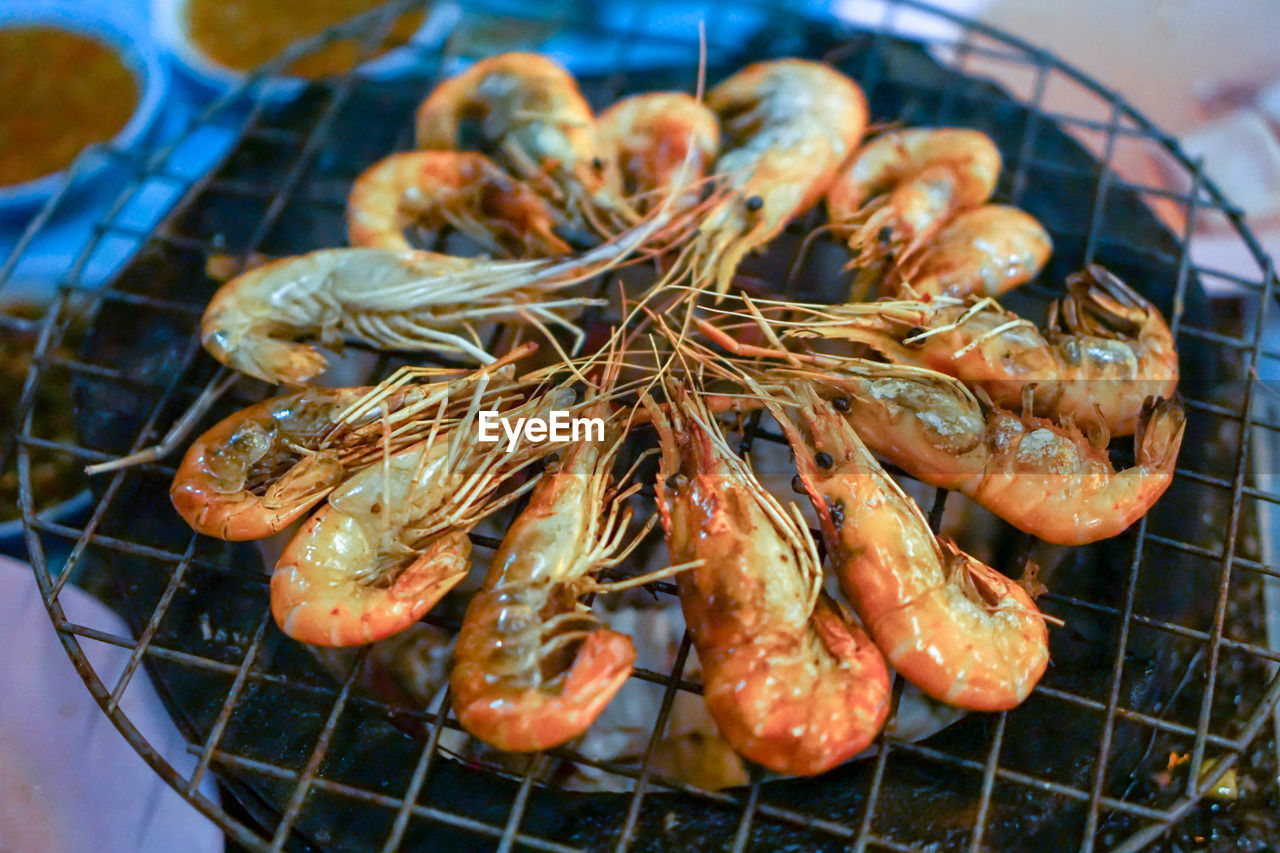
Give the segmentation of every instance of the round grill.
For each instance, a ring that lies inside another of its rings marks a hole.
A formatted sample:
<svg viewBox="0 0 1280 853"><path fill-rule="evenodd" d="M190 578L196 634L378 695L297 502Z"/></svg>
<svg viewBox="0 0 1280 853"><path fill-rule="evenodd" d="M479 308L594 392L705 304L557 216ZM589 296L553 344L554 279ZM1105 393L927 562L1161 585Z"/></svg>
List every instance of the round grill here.
<svg viewBox="0 0 1280 853"><path fill-rule="evenodd" d="M544 49L570 61L596 108L633 91L695 86L699 32L692 21L656 28L640 12L588 15L574 7L539 20L503 11L462 13L442 47L419 46L416 70L385 81L350 75L310 86L291 102L241 89L214 103L176 143L130 164L135 173L63 280L57 304L42 323L36 360L17 408L19 428L0 463L17 465L28 549L55 628L97 702L153 768L238 843L256 850L538 849L1134 850L1173 839L1206 794L1242 761L1273 761L1257 750L1280 693L1262 627L1263 587L1280 573L1262 550L1265 515L1280 496L1267 488L1267 450L1279 426L1255 377L1276 276L1235 210L1166 136L1105 88L1047 54L999 32L905 1L888 3L878 23L859 27L771 5L716 4L705 13L709 81L750 61L788 55L826 59L861 83L875 121L976 127L995 138L1007 163L995 199L1023 207L1045 224L1055 238L1054 258L1039 279L1009 297L1015 311L1040 319L1068 273L1096 260L1114 271L1162 308L1178 338L1189 427L1175 484L1147 518L1122 537L1082 549L1054 549L1004 530L990 542L993 565L1016 576L1028 555L1052 567L1039 605L1065 625L1051 630L1053 665L1027 704L1006 714L972 715L918 744L883 734L873 754L813 779L770 779L755 771L748 786L712 792L666 777L651 761L678 693L701 690L684 672L691 645L686 633L670 670L634 672L662 695L642 761L627 763L589 758L566 746L550 757L615 779L623 794L564 791L528 761L523 771L453 756L441 747L442 734L458 727L451 715L371 696L361 685L367 652L344 661L339 679L275 628L267 607L268 570L255 548L194 536L171 509L167 495L176 453L94 478L95 507L84 524L66 525L35 515L29 484L32 451L52 451L91 465L157 444L193 406L198 428L268 393L264 385L231 377L199 349L198 317L217 284L205 273L208 257L294 254L343 244L345 192L361 169L390 152L410 148L413 107L453 62L502 49ZM139 665L145 666L197 759L192 773L174 771L117 707ZM1200 267L1187 249L1191 231L1205 217L1222 219L1257 263L1256 274L1243 276ZM98 589L134 630L119 637L65 619L58 595L72 573ZM57 373L72 377L78 433L73 443L45 434L29 415L36 388ZM1185 169L1185 193L1128 182L1108 167L1125 149L1157 151ZM400 1L309 41L267 71L339 37L355 36L371 56L406 3ZM103 289L85 287L82 274L96 252L141 247L131 262ZM82 652L86 639L131 650L120 679L104 683ZM1212 280L1232 286L1258 309L1244 319L1211 309L1203 285ZM63 190L39 215L0 272L1 288L50 218L75 198ZM216 168L197 177L179 166L202 141L221 136L234 140ZM76 359L53 354L77 311L93 319L89 339ZM1089 94L1089 108L1067 115L1044 108L1046 93L1065 86ZM146 197L180 199L161 225L140 230L134 210ZM947 26L948 35L925 45L902 34L923 15ZM801 277L793 296L834 299L844 285ZM798 224L769 256L788 269L809 222ZM782 438L748 419L741 442L747 453ZM231 794L220 808L197 790L208 772ZM457 614L442 606L426 622L456 632ZM1152 214L1154 205L1186 224L1174 233ZM378 355L376 373L404 360ZM931 518L940 518L948 496L938 493ZM653 583L654 596L670 596L674 585ZM47 555L70 548L64 567ZM476 535L479 552L498 542ZM1170 771L1170 755L1189 757Z"/></svg>

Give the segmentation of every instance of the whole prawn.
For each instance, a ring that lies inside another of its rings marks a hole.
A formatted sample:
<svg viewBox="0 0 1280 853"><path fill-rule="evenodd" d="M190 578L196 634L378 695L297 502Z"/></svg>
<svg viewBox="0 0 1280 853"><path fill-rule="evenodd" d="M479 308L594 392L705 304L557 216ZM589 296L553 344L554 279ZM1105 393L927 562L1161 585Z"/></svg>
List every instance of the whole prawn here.
<svg viewBox="0 0 1280 853"><path fill-rule="evenodd" d="M845 415L860 437L878 454L929 485L960 491L1018 528L1053 544L1081 545L1118 535L1143 516L1170 485L1186 422L1182 408L1175 400L1150 398L1142 410L1134 440L1135 466L1116 472L1106 451L1077 428L1000 409L984 409L960 382L938 374L906 373L901 367L827 374L820 382L844 392Z"/></svg>
<svg viewBox="0 0 1280 853"><path fill-rule="evenodd" d="M631 514L623 505L639 486L610 494L611 470L627 430L604 398L586 412L610 423L604 435L570 446L541 477L526 507L514 520L492 560L480 591L471 599L458 636L450 685L454 712L467 732L502 750L533 751L555 746L584 733L631 673L636 653L631 638L607 628L579 598L600 587L592 573L617 564L631 549L622 546Z"/></svg>
<svg viewBox="0 0 1280 853"><path fill-rule="evenodd" d="M330 493L327 503L311 516L281 554L271 579L271 608L281 631L302 642L328 646L366 644L390 636L416 621L468 573L470 563L469 529L528 490L524 486L498 496L499 488L532 462L563 447L564 442L521 443L509 453L503 445L481 443L472 417L447 432L433 430L428 438L363 470ZM573 392L560 388L533 399L507 416L547 418L551 411L571 408ZM473 394L480 394L487 380L481 379Z"/></svg>
<svg viewBox="0 0 1280 853"><path fill-rule="evenodd" d="M933 534L917 504L886 474L842 415L810 388L800 387L796 393L797 419L789 418L776 403L770 406L795 450L798 474L817 511L839 581L871 636L889 662L902 676L933 698L955 706L982 711L1004 710L1020 704L1039 680L1048 663L1047 631L1042 616L1028 594L1017 584Z"/></svg>
<svg viewBox="0 0 1280 853"><path fill-rule="evenodd" d="M554 231L564 218L526 184L509 175L481 153L449 151L420 151L392 154L369 167L356 180L349 195L347 212L348 238L351 246L406 251L413 248L403 231L408 223L417 222L436 228L450 226L473 239L490 252L511 257L545 257L568 253L569 247Z"/></svg>
<svg viewBox="0 0 1280 853"><path fill-rule="evenodd" d="M872 451L928 485L959 491L1023 531L1055 544L1080 545L1117 535L1145 514L1171 483L1185 425L1184 409L1174 399L1149 399L1140 414L1135 441L1135 466L1116 472L1103 443L1074 427L981 404L961 381L928 369L819 355L805 355L740 344L705 322L701 327L728 350L755 358L780 358L792 363L763 370L738 365L735 373L758 386L771 384L789 390L798 385L820 391L845 418ZM721 400L724 409L764 405L769 395L762 392L747 400L737 395Z"/></svg>
<svg viewBox="0 0 1280 853"><path fill-rule="evenodd" d="M863 266L919 249L958 211L981 204L992 195L1003 162L998 149L989 137L978 131L958 128L919 128L886 132L867 143L854 155L831 184L825 201L831 222L849 233L849 245Z"/></svg>
<svg viewBox="0 0 1280 853"><path fill-rule="evenodd" d="M1132 435L1147 397L1171 397L1178 384L1178 362L1172 333L1157 308L1103 268L1096 265L1068 278L1069 296L1052 307L1049 333L1043 336L1034 324L999 306L994 300L867 303L821 310L831 321L809 323L792 335L840 338L866 343L896 362L921 366L952 375L985 392L997 404L1011 408L1029 402L1029 410L1054 420L1099 425L1114 435Z"/></svg>
<svg viewBox="0 0 1280 853"><path fill-rule="evenodd" d="M382 446L382 428L396 428L396 450L422 434L411 421L423 411L434 409L450 392L471 387L480 377L506 374L508 365L536 349L536 345L524 345L490 365L448 382L405 384L396 376L378 388L312 388L262 401L225 418L194 441L180 463L170 489L171 501L184 520L197 532L235 542L269 537L302 516L342 481L374 461ZM513 389L512 382L497 382L493 391ZM431 371L416 370L411 374L422 378Z"/></svg>
<svg viewBox="0 0 1280 853"><path fill-rule="evenodd" d="M691 258L694 285L700 288L712 286L718 294L726 293L741 259L774 238L792 220L819 201L848 154L858 145L867 124L867 99L854 81L827 65L800 59L784 59L751 64L716 86L707 94L707 105L719 115L728 142L713 169L728 191L723 201L709 208L699 223Z"/></svg>
<svg viewBox="0 0 1280 853"><path fill-rule="evenodd" d="M657 199L663 198L687 167L691 187L676 204L690 207L700 200L700 182L714 162L720 147L720 125L715 113L697 99L683 92L651 92L623 98L600 115L597 126L602 154L620 169L624 194L637 209L643 211Z"/></svg>
<svg viewBox="0 0 1280 853"><path fill-rule="evenodd" d="M418 108L416 123L418 149L460 149L472 144L549 197L583 225L634 221L635 217L620 197L616 168L601 157L593 113L571 73L545 56L529 53L506 53L479 61L461 73L439 84Z"/></svg>
<svg viewBox="0 0 1280 853"><path fill-rule="evenodd" d="M808 776L830 769L868 746L883 725L889 708L889 678L882 656L844 610L821 591L822 573L816 547L793 506L790 514L761 486L747 464L732 451L699 395L681 389L670 383L667 412L647 398L646 407L659 435L662 457L656 485L658 509L673 563L702 562L677 578L680 601L702 667L705 703L715 724L736 752L774 771Z"/></svg>
<svg viewBox="0 0 1280 853"><path fill-rule="evenodd" d="M208 430L193 442L180 464L169 493L175 508L194 531L231 541L252 540L272 535L302 516L329 493L349 472L337 450L321 450L304 456L291 449L299 445L315 444L334 429L337 417L369 389L307 389L301 392L272 398L235 413Z"/></svg>
<svg viewBox="0 0 1280 853"><path fill-rule="evenodd" d="M644 223L589 251L559 259L494 261L425 252L359 248L327 249L269 262L224 284L215 294L203 315L201 329L203 346L222 363L265 381L304 384L324 371L328 360L314 347L298 339L312 338L327 346L339 346L346 337L380 347L460 353L483 364L494 360L475 340L473 324L499 320L517 320L545 328L547 323L566 327L580 339L581 334L563 314L596 302L582 297L547 298L618 265L672 221L668 204L661 206Z"/></svg>
<svg viewBox="0 0 1280 853"><path fill-rule="evenodd" d="M916 256L905 259L898 273L916 294L961 297L970 295L997 296L1035 277L1043 267L1052 249L1052 240L1037 220L1019 209L1003 205L986 204L959 213L922 246Z"/></svg>

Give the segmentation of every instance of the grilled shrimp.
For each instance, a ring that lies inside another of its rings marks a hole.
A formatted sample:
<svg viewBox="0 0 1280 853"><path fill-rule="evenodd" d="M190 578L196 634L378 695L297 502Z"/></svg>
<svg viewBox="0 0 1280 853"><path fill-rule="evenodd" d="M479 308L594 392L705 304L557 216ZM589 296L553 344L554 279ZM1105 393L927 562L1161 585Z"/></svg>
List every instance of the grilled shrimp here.
<svg viewBox="0 0 1280 853"><path fill-rule="evenodd" d="M511 257L544 257L567 253L570 247L553 232L562 217L526 184L507 174L481 153L448 151L421 151L393 154L375 163L357 178L349 194L347 211L348 237L351 246L406 251L413 248L403 232L408 223L419 222L434 228L450 226L470 237L490 252Z"/></svg>
<svg viewBox="0 0 1280 853"><path fill-rule="evenodd" d="M585 732L631 673L636 653L631 638L608 629L579 599L597 587L591 573L617 563L630 549L620 549L630 516L621 504L635 489L609 498L610 471L624 436L615 419L607 435L571 446L541 477L526 508L515 519L494 556L481 589L471 600L458 637L451 683L453 709L467 732L505 751L535 751L558 745ZM594 413L608 418L608 402L601 403Z"/></svg>
<svg viewBox="0 0 1280 853"><path fill-rule="evenodd" d="M194 441L179 466L169 493L176 510L196 532L234 542L270 537L303 515L346 478L375 461L380 450L405 446L424 432L412 423L423 411L434 410L451 393L472 387L478 379L496 374L537 347L526 344L496 362L450 382L404 385L393 379L385 388L312 388L262 401L225 418ZM395 438L384 444L383 428L395 428ZM494 391L508 390L514 386L505 381L494 385Z"/></svg>
<svg viewBox="0 0 1280 853"><path fill-rule="evenodd" d="M901 675L931 697L955 706L982 711L1005 710L1021 703L1041 677L1048 662L1047 631L1041 614L1022 587L932 533L919 507L879 465L854 430L834 408L811 389L801 387L798 392L799 416L793 421L775 406L771 407L794 448L799 476L818 514L839 580L879 649Z"/></svg>
<svg viewBox="0 0 1280 853"><path fill-rule="evenodd" d="M884 723L889 707L889 677L881 654L838 604L821 592L822 572L815 545L793 506L790 514L758 482L747 464L730 449L712 416L696 394L668 388L669 414L647 399L648 412L659 433L662 455L657 484L657 503L672 562L704 561L678 577L679 598L701 664L707 709L719 730L736 752L776 772L810 776L832 768L868 746Z"/></svg>
<svg viewBox="0 0 1280 853"><path fill-rule="evenodd" d="M861 89L849 78L827 65L794 58L751 64L710 90L706 103L718 114L727 137L727 148L713 167L729 190L724 200L710 208L699 224L692 260L694 284L701 288L713 284L717 293L725 293L742 258L775 237L789 222L819 201L847 155L856 147L866 127L867 105Z"/></svg>
<svg viewBox="0 0 1280 853"><path fill-rule="evenodd" d="M1000 153L990 138L979 131L954 128L918 129L885 132L862 147L842 170L831 185L826 200L830 220L850 232L849 242L862 266L883 259L885 255L900 256L921 246L958 211L984 203L993 192L1002 165Z"/></svg>
<svg viewBox="0 0 1280 853"><path fill-rule="evenodd" d="M718 154L720 145L720 127L716 114L695 98L683 92L652 92L632 96L618 101L600 116L597 125L602 155L619 166L625 196L640 210L645 210L655 198L663 197L679 177L682 167L690 170L689 179L695 182L704 177ZM700 189L695 183L676 204L691 207L700 200Z"/></svg>
<svg viewBox="0 0 1280 853"><path fill-rule="evenodd" d="M871 450L929 485L959 491L1020 529L1054 544L1081 545L1118 535L1145 514L1171 483L1185 425L1183 408L1173 399L1150 399L1140 413L1134 446L1136 465L1116 472L1104 447L1096 447L1081 430L1029 415L1019 416L1002 409L985 410L960 382L930 371L871 364L814 377L819 384L842 392L833 402L845 410L848 421Z"/></svg>
<svg viewBox="0 0 1280 853"><path fill-rule="evenodd" d="M315 444L335 427L336 417L360 398L367 389L307 389L297 393L271 398L234 414L215 425L193 442L179 466L169 494L176 510L199 533L233 541L257 539L272 535L305 514L347 475L339 452L324 450L303 456L294 450L294 446Z"/></svg>
<svg viewBox="0 0 1280 853"><path fill-rule="evenodd" d="M1047 335L1064 368L1064 381L1057 386L1061 396L1054 406L1060 411L1080 413L1096 411L1114 434L1125 435L1138 427L1138 414L1149 397L1169 397L1176 391L1179 375L1178 360L1173 333L1157 308L1109 271L1095 264L1067 279L1069 296L1053 305Z"/></svg>
<svg viewBox="0 0 1280 853"><path fill-rule="evenodd" d="M468 532L477 522L524 493L523 488L496 497L499 487L538 458L562 448L565 442L522 443L510 453L502 444L480 444L471 419L444 433L438 433L363 470L331 493L326 504L309 518L278 559L271 581L271 606L276 623L289 637L326 647L371 643L404 629L430 610L470 569ZM509 417L547 417L550 411L571 408L573 392L559 388L511 412ZM486 380L480 380L476 393L481 393Z"/></svg>
<svg viewBox="0 0 1280 853"><path fill-rule="evenodd" d="M987 204L959 213L920 249L918 256L905 261L899 272L917 294L962 297L970 295L997 296L1035 277L1043 267L1051 251L1051 239L1040 223L1028 214L1014 207Z"/></svg>
<svg viewBox="0 0 1280 853"><path fill-rule="evenodd" d="M961 381L929 369L820 355L805 355L739 344L721 330L704 323L700 327L730 351L755 358L784 358L791 364L766 368L737 366L733 375L745 379L749 386L812 387L827 396L872 451L927 484L961 492L1021 530L1058 545L1080 545L1117 535L1145 514L1171 483L1185 425L1184 409L1174 400L1150 398L1140 414L1135 441L1136 466L1116 472L1106 450L1076 427L982 405ZM737 394L717 401L721 409L742 409L767 403L767 392L745 398Z"/></svg>
<svg viewBox="0 0 1280 853"><path fill-rule="evenodd" d="M555 323L581 333L561 314L594 302L578 297L545 300L546 296L618 265L671 221L666 206L650 214L646 221L609 242L580 254L556 260L493 261L423 252L359 248L320 250L267 263L224 284L214 295L202 318L202 340L206 349L221 362L265 381L303 384L323 372L328 362L319 351L297 339L318 338L323 345L339 345L345 337L380 347L458 352L484 364L494 360L474 339L472 324L498 320L518 320L535 324Z"/></svg>
<svg viewBox="0 0 1280 853"><path fill-rule="evenodd" d="M1069 296L1051 309L1050 333L1045 337L1031 322L1005 310L989 297L969 302L942 299L931 302L852 305L832 309L831 316L848 316L848 322L812 323L794 335L842 338L866 343L896 362L921 366L946 373L984 391L997 405L1020 407L1030 398L1032 412L1049 419L1104 426L1112 436L1133 434L1145 399L1172 395L1178 384L1178 364L1172 333L1157 308L1106 270L1095 265L1068 279Z"/></svg>
<svg viewBox="0 0 1280 853"><path fill-rule="evenodd" d="M634 218L620 197L616 169L600 157L593 113L569 71L545 56L529 53L507 53L479 61L465 71L439 84L419 107L416 120L417 146L422 149L460 149L474 146L494 157L499 163L565 208L578 222L591 223L600 212L608 223Z"/></svg>

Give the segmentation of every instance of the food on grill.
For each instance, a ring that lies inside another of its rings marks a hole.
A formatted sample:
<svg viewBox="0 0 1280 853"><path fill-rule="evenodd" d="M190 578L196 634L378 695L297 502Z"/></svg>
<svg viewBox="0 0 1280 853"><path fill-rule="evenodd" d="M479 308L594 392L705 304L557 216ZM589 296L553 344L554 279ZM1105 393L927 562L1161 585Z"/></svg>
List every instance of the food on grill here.
<svg viewBox="0 0 1280 853"><path fill-rule="evenodd" d="M918 505L887 475L835 406L804 386L796 395L797 415L789 417L776 402L770 405L794 449L799 478L817 511L836 575L862 622L890 663L902 676L933 698L958 707L988 711L1013 708L1027 697L1048 664L1047 632L1042 615L1024 589L934 534Z"/></svg>
<svg viewBox="0 0 1280 853"><path fill-rule="evenodd" d="M506 751L538 751L584 735L633 671L634 644L580 600L673 574L701 668L708 713L737 753L779 773L818 774L862 751L878 734L890 707L886 660L931 698L974 711L1012 708L1028 696L1048 664L1047 627L1028 590L940 535L872 453L926 484L962 492L1013 525L1053 544L1076 545L1118 534L1144 514L1170 484L1184 428L1172 335L1156 308L1100 266L1071 277L1045 332L999 305L991 295L1037 275L1051 247L1047 233L1021 211L985 203L999 176L1000 154L984 135L960 129L890 131L857 151L867 108L855 82L820 64L790 59L750 66L710 91L707 108L677 92L632 96L594 118L569 74L544 58L518 53L484 61L437 88L418 110L419 144L434 150L392 155L364 173L353 188L348 211L352 242L397 248L326 249L273 262L224 284L203 317L204 344L221 360L261 379L308 382L326 366L306 338L467 355L487 367L447 372L410 368L373 389L325 392L314 415L330 428L268 426L272 411L298 418L297 395L261 405L197 442L172 495L191 523L216 535L264 534L328 497L279 557L271 583L272 613L287 635L327 647L372 642L408 628L468 573L473 526L528 493L531 501L510 526L464 619L451 680L454 710L470 733ZM863 283L893 298L828 306L727 295L740 262L823 197L839 174L844 187L827 201ZM795 451L793 490L810 497L836 574L870 636L825 592L818 546L799 508L770 493L716 416L760 417L766 409ZM609 423L604 442L535 441L526 433L489 447L478 440L477 412L484 407L513 418L587 412ZM410 249L403 226L415 218L437 233L453 228L501 256L553 254L600 238L602 244L557 258L492 261ZM629 264L616 327L574 326L575 310L599 303L574 286ZM658 517L673 566L606 584L593 574L621 563ZM652 427L661 457L648 525L629 540L641 452L641 426ZM549 340L553 363L518 375L515 364L535 346L511 347L530 326ZM258 528L207 522L182 501L263 514ZM1134 434L1136 465L1116 472L1106 449L1110 436ZM514 318L518 334L481 346L480 326ZM552 326L592 351L570 359ZM727 147L702 181L717 144L722 122Z"/></svg>
<svg viewBox="0 0 1280 853"><path fill-rule="evenodd" d="M280 630L300 641L325 645L349 645L373 642L405 629L432 608L470 570L470 530L481 520L518 499L528 486L502 491L520 472L549 454L565 449L566 441L524 442L510 451L505 445L476 443L472 428L487 383L481 378L467 396L472 403L458 425L445 430L437 420L425 439L368 467L339 486L291 540L275 566L271 581L271 607ZM553 411L572 409L573 392L561 385L503 413L508 418L549 418Z"/></svg>
<svg viewBox="0 0 1280 853"><path fill-rule="evenodd" d="M610 629L580 599L605 587L595 580L594 573L623 561L640 539L627 540L631 511L624 506L640 485L611 486L612 470L626 433L624 413L613 409L606 396L596 396L585 414L608 424L599 441L582 441L563 450L538 480L527 506L516 516L491 562L482 588L472 597L459 633L450 683L453 709L466 730L490 744L508 751L535 751L558 745L584 733L630 675L636 654L631 638ZM615 379L617 363L605 369ZM604 394L614 379L602 382Z"/></svg>
<svg viewBox="0 0 1280 853"><path fill-rule="evenodd" d="M987 202L994 190L1003 163L1000 153L990 138L981 132L959 128L914 128L883 133L859 149L831 184L826 197L828 215L840 230L849 232L849 246L866 265L893 255L902 256L922 246L959 211Z"/></svg>
<svg viewBox="0 0 1280 853"><path fill-rule="evenodd" d="M64 169L88 145L106 142L122 130L140 102L139 82L114 48L84 35L52 27L32 26L0 28L0 91L4 92L5 105L0 112L0 185L21 183Z"/></svg>
<svg viewBox="0 0 1280 853"><path fill-rule="evenodd" d="M988 298L965 301L939 299L919 302L853 304L826 309L836 321L815 325L796 334L838 338L866 344L898 363L912 364L952 375L982 392L998 405L1025 409L1057 421L1097 427L1111 436L1126 436L1137 430L1146 399L1171 397L1177 388L1178 363L1173 334L1156 307L1108 271L1094 264L1067 280L1069 295L1051 306L1049 328L1044 334L1032 323Z"/></svg>
<svg viewBox="0 0 1280 853"><path fill-rule="evenodd" d="M278 56L296 42L378 6L380 0L309 0L305 4L286 0L173 0L182 4L182 24L192 44L215 63L235 71L249 71ZM310 53L290 66L287 73L313 79L339 74L353 69L365 51L357 38L340 39ZM383 51L406 44L422 24L423 12L412 11L398 17L380 45Z"/></svg>
<svg viewBox="0 0 1280 853"><path fill-rule="evenodd" d="M982 404L960 380L926 369L829 356L804 355L740 344L704 321L699 328L732 350L760 358L799 360L803 366L771 370L766 377L785 384L789 379L826 387L847 421L874 452L928 485L961 492L1014 526L1053 544L1082 545L1120 534L1145 513L1170 485L1185 426L1185 412L1175 399L1152 398L1140 411L1133 467L1116 471L1106 450L1076 426ZM717 401L738 411L764 405L764 399L733 396Z"/></svg>
<svg viewBox="0 0 1280 853"><path fill-rule="evenodd" d="M688 171L688 190L674 201L679 209L698 204L702 191L700 182L711 168L720 149L721 134L719 120L711 109L691 95L681 92L651 92L623 98L600 115L597 125L601 155L606 161L616 163L620 173L623 191L628 201L640 211L647 211L667 196Z"/></svg>
<svg viewBox="0 0 1280 853"><path fill-rule="evenodd" d="M276 260L242 274L220 287L202 317L202 342L217 360L265 381L304 384L325 371L327 360L315 347L297 340L310 337L330 345L340 344L344 337L387 348L429 350L461 354L484 365L494 359L476 340L476 325L502 320L540 326L547 324L578 331L564 315L594 303L584 297L544 298L615 267L670 222L665 207L619 237L583 253L556 260L494 260L450 256L431 252L357 248L317 250L305 255Z"/></svg>
<svg viewBox="0 0 1280 853"><path fill-rule="evenodd" d="M622 197L616 163L602 160L593 112L568 70L544 56L527 53L506 53L478 62L462 73L439 84L417 110L416 139L418 149L463 149L475 146L561 206L577 226L609 229L637 219Z"/></svg>
<svg viewBox="0 0 1280 853"><path fill-rule="evenodd" d="M902 257L895 277L907 282L916 294L964 297L973 294L993 297L1033 279L1041 271L1052 250L1051 238L1040 223L1024 211L1007 205L985 204L959 213L919 249L915 255Z"/></svg>
<svg viewBox="0 0 1280 853"><path fill-rule="evenodd" d="M193 441L179 466L169 492L173 505L195 531L230 541L256 540L275 534L299 518L347 478L380 461L385 454L403 449L426 437L442 416L461 416L457 391L471 391L477 383L533 348L527 345L459 381L404 385L398 380L377 388L311 388L265 400L227 417ZM424 378L442 372L425 370L414 373ZM384 436L384 430L394 430L394 436Z"/></svg>
<svg viewBox="0 0 1280 853"><path fill-rule="evenodd" d="M742 259L777 236L787 224L819 201L847 155L857 147L867 123L867 101L857 84L828 65L804 60L787 59L751 64L713 88L707 95L707 105L719 115L724 133L722 152L712 171L730 192L703 216L691 254L691 281L697 287L713 286L717 293L726 293Z"/></svg>
<svg viewBox="0 0 1280 853"><path fill-rule="evenodd" d="M701 562L677 578L682 609L702 667L704 700L722 735L738 753L776 772L811 775L830 769L866 748L880 730L889 711L890 681L883 657L846 611L822 590L823 574L817 548L797 510L789 509L762 487L746 462L732 449L697 392L669 383L666 388L670 405L666 414L651 403L649 409L659 435L662 457L656 483L656 501L673 563Z"/></svg>
<svg viewBox="0 0 1280 853"><path fill-rule="evenodd" d="M547 257L566 253L571 249L553 230L564 220L549 202L522 181L514 179L481 153L448 151L418 151L393 154L373 165L358 177L348 197L348 240L352 246L402 251L413 249L404 231L411 224L437 231L450 227L467 236L495 255L516 258Z"/></svg>

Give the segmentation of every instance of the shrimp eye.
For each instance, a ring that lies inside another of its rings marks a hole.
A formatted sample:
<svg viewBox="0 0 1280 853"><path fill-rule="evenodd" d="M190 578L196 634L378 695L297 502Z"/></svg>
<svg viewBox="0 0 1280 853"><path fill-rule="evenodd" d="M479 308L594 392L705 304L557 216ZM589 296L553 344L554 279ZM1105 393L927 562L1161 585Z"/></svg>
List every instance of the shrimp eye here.
<svg viewBox="0 0 1280 853"><path fill-rule="evenodd" d="M745 199L745 207L748 211L753 212L760 210L764 205L764 201L762 197L758 195L754 195Z"/></svg>
<svg viewBox="0 0 1280 853"><path fill-rule="evenodd" d="M553 452L545 457L543 461L544 469L546 470L553 471L558 468L560 457L558 453Z"/></svg>
<svg viewBox="0 0 1280 853"><path fill-rule="evenodd" d="M792 477L791 486L792 491L798 494L805 494L806 492L805 486L802 479L798 473Z"/></svg>
<svg viewBox="0 0 1280 853"><path fill-rule="evenodd" d="M597 172L603 171L604 167L604 163L602 159L598 157L594 157L591 162L592 168Z"/></svg>
<svg viewBox="0 0 1280 853"><path fill-rule="evenodd" d="M667 478L666 483L667 488L674 491L679 489L679 475L673 474Z"/></svg>
<svg viewBox="0 0 1280 853"><path fill-rule="evenodd" d="M851 403L847 397L837 397L832 400L832 405L838 412L847 413L851 407Z"/></svg>
<svg viewBox="0 0 1280 853"><path fill-rule="evenodd" d="M815 455L814 460L817 466L824 470L830 469L835 464L832 456L824 451L820 451Z"/></svg>
<svg viewBox="0 0 1280 853"><path fill-rule="evenodd" d="M877 240L882 246L886 246L891 243L893 236L893 231L891 227L887 225L881 227L877 234Z"/></svg>

